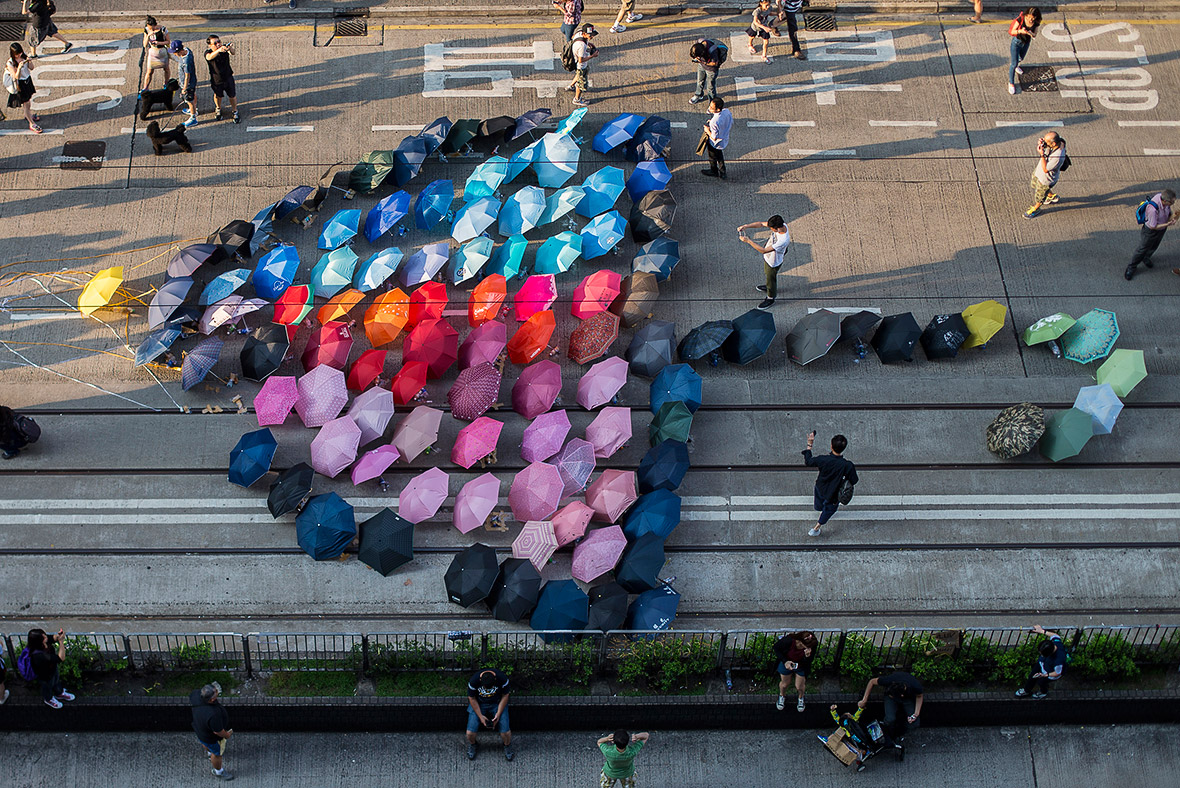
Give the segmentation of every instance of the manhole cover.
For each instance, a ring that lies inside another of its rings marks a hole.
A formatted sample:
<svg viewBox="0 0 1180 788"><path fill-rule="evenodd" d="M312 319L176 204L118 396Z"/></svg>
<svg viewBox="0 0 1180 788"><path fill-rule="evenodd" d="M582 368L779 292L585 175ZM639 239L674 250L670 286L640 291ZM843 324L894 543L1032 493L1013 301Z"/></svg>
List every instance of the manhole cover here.
<svg viewBox="0 0 1180 788"><path fill-rule="evenodd" d="M837 24L834 14L804 14L805 29L809 31L833 31L837 30Z"/></svg>
<svg viewBox="0 0 1180 788"><path fill-rule="evenodd" d="M340 37L363 37L368 35L367 25L367 21L363 19L351 18L335 20L335 36Z"/></svg>
<svg viewBox="0 0 1180 788"><path fill-rule="evenodd" d="M18 42L23 40L25 33L26 27L24 22L20 20L5 20L0 22L0 40Z"/></svg>
<svg viewBox="0 0 1180 788"><path fill-rule="evenodd" d="M1059 88L1053 67L1045 66L1026 66L1023 73L1020 77L1020 83L1023 91L1036 92L1057 92Z"/></svg>
<svg viewBox="0 0 1180 788"><path fill-rule="evenodd" d="M60 168L64 170L97 170L101 168L105 160L106 141L77 141L65 143L63 147L61 156L56 158L60 163Z"/></svg>

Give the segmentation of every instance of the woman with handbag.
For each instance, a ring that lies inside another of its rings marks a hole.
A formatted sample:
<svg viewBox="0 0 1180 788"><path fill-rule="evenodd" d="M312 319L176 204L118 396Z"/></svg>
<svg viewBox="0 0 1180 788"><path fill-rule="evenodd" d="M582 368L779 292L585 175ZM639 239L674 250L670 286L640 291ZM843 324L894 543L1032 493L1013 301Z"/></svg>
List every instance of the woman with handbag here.
<svg viewBox="0 0 1180 788"><path fill-rule="evenodd" d="M145 55L145 71L142 89L146 91L150 87L152 76L157 70L163 70L165 86L171 78L169 47L171 42L170 36L166 28L160 25L155 17L148 15L145 20L143 40L143 47Z"/></svg>
<svg viewBox="0 0 1180 788"><path fill-rule="evenodd" d="M11 109L23 109L30 130L39 135L43 131L38 122L40 118L31 111L31 98L36 92L31 75L34 65L19 43L12 43L10 47L10 58L6 61L3 82L8 94L7 106ZM0 446L3 446L6 440L4 434L6 420L0 415ZM6 447L4 458L8 458ZM8 411L7 407L0 410Z"/></svg>
<svg viewBox="0 0 1180 788"><path fill-rule="evenodd" d="M1016 83L1016 76L1023 73L1020 64L1027 55L1032 40L1036 35L1042 19L1040 10L1035 7L1029 7L1018 15L1012 22L1009 29L1010 41L1010 62L1008 92L1013 95L1017 92Z"/></svg>

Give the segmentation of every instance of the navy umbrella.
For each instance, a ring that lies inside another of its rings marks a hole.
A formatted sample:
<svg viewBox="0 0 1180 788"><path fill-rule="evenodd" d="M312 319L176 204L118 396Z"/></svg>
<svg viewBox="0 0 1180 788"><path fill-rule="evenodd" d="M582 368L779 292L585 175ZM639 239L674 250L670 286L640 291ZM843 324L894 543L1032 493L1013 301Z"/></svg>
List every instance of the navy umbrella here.
<svg viewBox="0 0 1180 788"><path fill-rule="evenodd" d="M615 571L617 583L626 591L637 594L660 587L661 583L659 576L665 562L664 541L655 533L648 533L633 540L623 552L619 566Z"/></svg>
<svg viewBox="0 0 1180 788"><path fill-rule="evenodd" d="M652 320L636 331L625 353L625 358L629 363L631 373L645 377L652 377L672 363L675 344L675 323L666 321Z"/></svg>
<svg viewBox="0 0 1180 788"><path fill-rule="evenodd" d="M670 401L682 401L691 413L695 413L702 403L702 378L686 362L664 367L653 380L650 389L650 407L653 414L658 412L664 403Z"/></svg>
<svg viewBox="0 0 1180 788"><path fill-rule="evenodd" d="M273 235L273 226L274 210L278 203L273 203L259 211L251 221L255 228L250 245L252 255L256 255L267 238Z"/></svg>
<svg viewBox="0 0 1180 788"><path fill-rule="evenodd" d="M419 132L418 137L424 140L427 148L428 154L432 154L441 146L448 135L453 125L449 118L444 116L437 119L425 127Z"/></svg>
<svg viewBox="0 0 1180 788"><path fill-rule="evenodd" d="M499 574L499 568L494 549L482 543L476 543L460 551L451 562L444 576L444 581L449 600L464 607L468 607L486 598L491 591Z"/></svg>
<svg viewBox="0 0 1180 788"><path fill-rule="evenodd" d="M681 514L681 498L667 489L658 489L640 496L627 515L623 525L624 533L633 540L647 533L653 533L665 540L680 522Z"/></svg>
<svg viewBox="0 0 1180 788"><path fill-rule="evenodd" d="M647 118L637 129L634 136L625 143L625 159L632 161L653 161L664 157L671 140L671 122L657 114Z"/></svg>
<svg viewBox="0 0 1180 788"><path fill-rule="evenodd" d="M913 350L922 333L912 313L906 312L884 318L873 337L872 344L881 362L913 361Z"/></svg>
<svg viewBox="0 0 1180 788"><path fill-rule="evenodd" d="M455 196L453 182L446 179L439 179L431 182L421 191L416 199L414 206L415 226L421 230L430 230L442 220L449 212Z"/></svg>
<svg viewBox="0 0 1180 788"><path fill-rule="evenodd" d="M516 123L515 118L508 116L498 116L480 121L477 130L477 134L471 142L473 148L487 152L493 151L510 138Z"/></svg>
<svg viewBox="0 0 1180 788"><path fill-rule="evenodd" d="M681 360L688 362L709 358L712 364L716 365L719 359L719 354L724 342L734 332L733 321L725 320L707 322L693 329L683 338L678 347L678 354Z"/></svg>
<svg viewBox="0 0 1180 788"><path fill-rule="evenodd" d="M513 622L521 620L530 614L535 607L539 596L542 579L538 571L528 559L520 558L508 558L501 564L498 577L485 601L495 619Z"/></svg>
<svg viewBox="0 0 1180 788"><path fill-rule="evenodd" d="M307 463L299 463L280 474L276 481L271 484L268 495L267 502L268 509L274 518L298 509L310 494L314 475L314 469Z"/></svg>
<svg viewBox="0 0 1180 788"><path fill-rule="evenodd" d="M204 313L204 310L196 306L188 305L183 305L173 312L164 324L163 328L174 328L179 327L185 324L197 324L200 320Z"/></svg>
<svg viewBox="0 0 1180 788"><path fill-rule="evenodd" d="M921 334L920 341L927 358L931 360L956 357L960 348L967 339L971 332L961 314L956 314L938 315L933 318Z"/></svg>
<svg viewBox="0 0 1180 788"><path fill-rule="evenodd" d="M277 442L269 428L263 428L258 430L244 434L231 452L228 479L231 483L247 488L259 480L269 471L277 446Z"/></svg>
<svg viewBox="0 0 1180 788"><path fill-rule="evenodd" d="M332 492L312 497L296 518L296 529L299 546L317 561L338 558L352 542L356 536L356 527L353 508L336 493Z"/></svg>
<svg viewBox="0 0 1180 788"><path fill-rule="evenodd" d="M423 163L428 155L426 141L419 137L405 137L394 151L393 178L398 187L403 186L419 174Z"/></svg>
<svg viewBox="0 0 1180 788"><path fill-rule="evenodd" d="M284 360L289 349L289 341L286 326L270 323L261 326L253 331L247 339L240 353L243 376L248 379L261 382L278 370Z"/></svg>
<svg viewBox="0 0 1180 788"><path fill-rule="evenodd" d="M175 310L183 304L193 285L192 277L185 276L183 277L171 278L161 286L149 305L148 316L149 327L155 329L164 325Z"/></svg>
<svg viewBox="0 0 1180 788"><path fill-rule="evenodd" d="M388 508L384 508L375 515L360 524L360 543L358 555L359 560L386 576L399 567L413 559L413 546L414 524L398 515Z"/></svg>
<svg viewBox="0 0 1180 788"><path fill-rule="evenodd" d="M297 210L305 206L306 202L316 193L318 187L306 186L298 186L291 190L275 204L274 213L274 218L281 221Z"/></svg>
<svg viewBox="0 0 1180 788"><path fill-rule="evenodd" d="M651 273L656 276L657 281L663 281L669 278L680 261L679 242L662 235L641 246L638 253L633 260L632 271Z"/></svg>
<svg viewBox="0 0 1180 788"><path fill-rule="evenodd" d="M676 616L680 595L666 585L659 588L643 592L631 603L626 624L627 628L633 630L642 630L661 631L669 629Z"/></svg>
<svg viewBox="0 0 1180 788"><path fill-rule="evenodd" d="M553 112L548 108L538 108L524 113L516 118L513 130L510 139L514 140L537 128L551 118Z"/></svg>
<svg viewBox="0 0 1180 788"><path fill-rule="evenodd" d="M722 345L722 356L729 362L744 365L764 355L772 343L776 333L773 316L768 311L753 309L733 320L733 332Z"/></svg>
<svg viewBox="0 0 1180 788"><path fill-rule="evenodd" d="M639 492L646 493L658 490L674 490L678 488L690 466L687 444L677 441L665 440L648 450L640 462L637 471L637 483Z"/></svg>
<svg viewBox="0 0 1180 788"><path fill-rule="evenodd" d="M556 630L582 630L586 628L589 615L589 598L573 579L550 581L543 588L537 601L536 607L530 619L530 628L544 633ZM568 634L542 634L542 638L546 643L561 642L569 642L573 637Z"/></svg>
<svg viewBox="0 0 1180 788"><path fill-rule="evenodd" d="M591 630L607 631L616 630L623 626L626 618L629 597L627 592L617 583L611 582L592 588L589 593L590 607L587 628Z"/></svg>

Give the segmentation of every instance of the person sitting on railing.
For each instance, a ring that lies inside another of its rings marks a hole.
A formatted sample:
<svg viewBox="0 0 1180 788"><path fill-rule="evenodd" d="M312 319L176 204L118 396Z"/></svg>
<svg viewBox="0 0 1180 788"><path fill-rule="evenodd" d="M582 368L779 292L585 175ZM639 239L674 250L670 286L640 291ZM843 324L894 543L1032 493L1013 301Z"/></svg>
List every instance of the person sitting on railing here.
<svg viewBox="0 0 1180 788"><path fill-rule="evenodd" d="M512 738L507 708L509 696L509 677L499 669L485 668L472 675L468 683L468 719L466 736L468 741L467 758L472 759L476 758L478 747L476 733L481 727L494 728L500 733L506 760L511 761L515 758L511 744Z"/></svg>
<svg viewBox="0 0 1180 788"><path fill-rule="evenodd" d="M1068 659L1068 653L1061 636L1057 632L1047 631L1038 624L1030 630L1034 633L1047 636L1048 640L1042 641L1038 648L1038 659L1034 664L1024 686L1015 692L1015 697L1020 698L1030 695L1034 699L1042 699L1048 696L1049 682L1058 680L1061 676Z"/></svg>

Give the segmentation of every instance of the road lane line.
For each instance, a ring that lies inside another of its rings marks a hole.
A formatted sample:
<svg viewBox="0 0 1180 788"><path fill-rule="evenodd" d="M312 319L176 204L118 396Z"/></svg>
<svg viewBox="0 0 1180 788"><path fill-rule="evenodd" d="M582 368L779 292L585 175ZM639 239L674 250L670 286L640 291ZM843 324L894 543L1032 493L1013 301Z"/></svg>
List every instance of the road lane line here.
<svg viewBox="0 0 1180 788"><path fill-rule="evenodd" d="M942 521L965 520L1108 520L1120 510L1070 509L981 510L973 509L949 510L870 510L850 509L841 511L841 518L862 521L909 521L932 520ZM784 520L801 521L814 520L816 512L804 510L747 510L729 512L727 519L731 521L756 520ZM1145 510L1135 510L1134 519L1167 520L1180 518L1180 509Z"/></svg>
<svg viewBox="0 0 1180 788"><path fill-rule="evenodd" d="M281 125L276 125L272 126L246 126L246 132L251 133L281 133L304 132L310 132L314 131L314 126L309 125L305 126Z"/></svg>
<svg viewBox="0 0 1180 788"><path fill-rule="evenodd" d="M687 122L670 122L670 128L682 128L686 129L688 126Z"/></svg>
<svg viewBox="0 0 1180 788"><path fill-rule="evenodd" d="M870 127L937 127L937 121L920 120L904 121L880 120L869 120Z"/></svg>
<svg viewBox="0 0 1180 788"><path fill-rule="evenodd" d="M1063 121L995 121L995 128L1022 127L1042 128L1047 127L1064 127Z"/></svg>
<svg viewBox="0 0 1180 788"><path fill-rule="evenodd" d="M1003 494L944 494L930 495L912 494L890 495L857 495L855 499L858 503L874 505L897 505L916 506L941 504L946 505L1021 505L1045 504L1068 505L1093 504L1117 506L1139 503L1150 504L1180 504L1180 493L1142 494L1099 493L1095 494L1047 494L1043 495ZM772 506L812 504L813 498L810 494L791 496L730 496L732 506Z"/></svg>
<svg viewBox="0 0 1180 788"><path fill-rule="evenodd" d="M80 319L84 317L80 312L31 312L27 313L13 312L9 315L12 321L27 321L49 319Z"/></svg>
<svg viewBox="0 0 1180 788"><path fill-rule="evenodd" d="M1180 127L1180 120L1166 120L1130 121L1122 120L1117 123L1121 127Z"/></svg>
<svg viewBox="0 0 1180 788"><path fill-rule="evenodd" d="M746 122L749 128L755 128L770 127L774 128L781 127L816 127L816 121L759 121L751 120Z"/></svg>
<svg viewBox="0 0 1180 788"><path fill-rule="evenodd" d="M1154 156L1180 156L1180 149L1156 149L1144 148L1143 150L1145 155Z"/></svg>
<svg viewBox="0 0 1180 788"><path fill-rule="evenodd" d="M825 150L803 149L789 149L789 154L793 157L856 157L856 149L833 149Z"/></svg>
<svg viewBox="0 0 1180 788"><path fill-rule="evenodd" d="M375 132L388 131L420 131L424 128L425 124L421 124L419 125L375 125L371 126L371 131Z"/></svg>
<svg viewBox="0 0 1180 788"><path fill-rule="evenodd" d="M142 129L135 129L128 127L123 127L120 131L121 134L130 134L135 133L146 134L146 128Z"/></svg>

